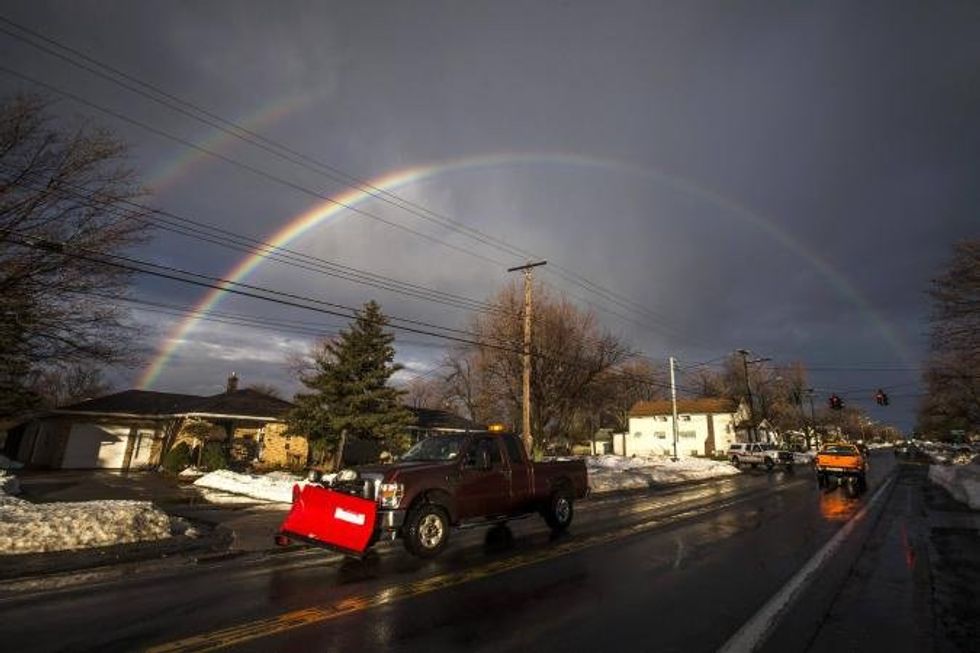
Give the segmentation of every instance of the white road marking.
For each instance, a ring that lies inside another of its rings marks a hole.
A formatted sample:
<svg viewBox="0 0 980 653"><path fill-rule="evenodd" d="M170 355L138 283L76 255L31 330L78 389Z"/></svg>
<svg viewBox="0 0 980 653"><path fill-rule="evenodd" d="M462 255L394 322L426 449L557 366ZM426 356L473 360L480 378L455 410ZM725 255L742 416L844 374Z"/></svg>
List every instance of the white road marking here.
<svg viewBox="0 0 980 653"><path fill-rule="evenodd" d="M883 497L895 478L893 473L882 485L865 505L818 551L807 562L796 574L719 649L719 653L745 653L756 650L765 640L782 617L808 584L813 580L821 566L836 552L851 533L864 518L868 511Z"/></svg>

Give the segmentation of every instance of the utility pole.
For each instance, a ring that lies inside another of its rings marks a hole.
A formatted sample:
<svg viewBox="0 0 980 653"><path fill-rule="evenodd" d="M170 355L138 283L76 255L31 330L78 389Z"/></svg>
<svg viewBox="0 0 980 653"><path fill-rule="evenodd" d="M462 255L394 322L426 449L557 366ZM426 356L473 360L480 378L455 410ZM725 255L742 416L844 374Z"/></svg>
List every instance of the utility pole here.
<svg viewBox="0 0 980 653"><path fill-rule="evenodd" d="M678 461L677 447L678 441L678 432L677 428L678 414L676 396L675 371L675 357L669 357L670 371L670 377L672 410L673 418L672 422L673 440L673 460Z"/></svg>
<svg viewBox="0 0 980 653"><path fill-rule="evenodd" d="M771 360L770 358L761 358L750 361L748 360L749 350L745 349L738 349L737 352L742 356L745 379L745 386L749 411L749 420L750 424L749 437L750 442L755 442L757 439L753 401L749 379L748 366L750 364L765 362Z"/></svg>
<svg viewBox="0 0 980 653"><path fill-rule="evenodd" d="M814 388L808 388L806 391L808 396L811 416L810 425L810 437L814 440L813 444L816 444L815 417L814 405L813 400ZM811 444L808 440L808 448Z"/></svg>
<svg viewBox="0 0 980 653"><path fill-rule="evenodd" d="M532 308L532 293L533 283L532 274L533 268L546 265L546 260L509 268L508 272L522 271L524 276L524 332L523 357L522 422L523 422L522 439L529 457L533 455L533 440L531 432L531 402L530 397L531 375L531 342Z"/></svg>

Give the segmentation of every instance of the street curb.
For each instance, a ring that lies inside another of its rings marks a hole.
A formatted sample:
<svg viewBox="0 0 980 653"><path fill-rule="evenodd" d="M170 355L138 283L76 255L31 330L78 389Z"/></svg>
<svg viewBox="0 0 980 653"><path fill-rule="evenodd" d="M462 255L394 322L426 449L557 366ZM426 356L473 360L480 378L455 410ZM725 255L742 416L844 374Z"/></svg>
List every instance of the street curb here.
<svg viewBox="0 0 980 653"><path fill-rule="evenodd" d="M196 553L216 552L229 547L233 540L234 532L220 525L208 527L210 531L202 537L194 538L182 534L161 540L135 542L87 549L6 555L0 556L0 581L16 581L90 569L139 562L146 562L179 556L190 556Z"/></svg>

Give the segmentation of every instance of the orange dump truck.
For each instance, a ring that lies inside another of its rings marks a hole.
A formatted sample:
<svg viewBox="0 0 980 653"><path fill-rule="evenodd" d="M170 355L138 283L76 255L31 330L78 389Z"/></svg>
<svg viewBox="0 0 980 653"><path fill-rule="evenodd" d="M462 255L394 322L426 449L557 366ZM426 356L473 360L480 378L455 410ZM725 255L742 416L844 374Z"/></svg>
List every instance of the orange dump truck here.
<svg viewBox="0 0 980 653"><path fill-rule="evenodd" d="M821 487L826 486L831 478L840 481L844 479L855 479L863 488L866 484L866 475L868 468L868 462L865 455L857 445L846 443L828 443L821 448L815 459L815 466L818 482Z"/></svg>

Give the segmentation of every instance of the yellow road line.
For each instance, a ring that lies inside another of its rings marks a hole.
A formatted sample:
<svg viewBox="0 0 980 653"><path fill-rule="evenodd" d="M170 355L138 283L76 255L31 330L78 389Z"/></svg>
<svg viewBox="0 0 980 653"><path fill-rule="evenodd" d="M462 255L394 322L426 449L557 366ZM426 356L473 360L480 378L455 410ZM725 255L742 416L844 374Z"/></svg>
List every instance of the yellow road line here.
<svg viewBox="0 0 980 653"><path fill-rule="evenodd" d="M212 651L253 640L286 632L309 625L326 622L350 614L367 610L409 598L493 576L648 531L682 520L720 510L756 497L754 493L749 496L682 511L668 516L580 539L570 540L552 547L475 567L464 571L440 574L405 585L392 586L370 594L349 597L333 603L288 612L277 616L178 640L147 649L149 653L183 653ZM786 488L772 490L779 493Z"/></svg>

